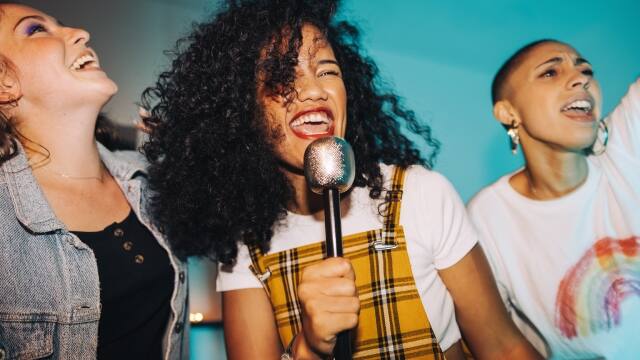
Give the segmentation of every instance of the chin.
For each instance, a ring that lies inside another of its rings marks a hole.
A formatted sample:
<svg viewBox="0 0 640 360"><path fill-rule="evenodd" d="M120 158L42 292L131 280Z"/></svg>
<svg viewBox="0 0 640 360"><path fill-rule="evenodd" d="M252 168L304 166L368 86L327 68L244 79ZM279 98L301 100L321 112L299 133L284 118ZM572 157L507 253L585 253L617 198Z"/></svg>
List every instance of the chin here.
<svg viewBox="0 0 640 360"><path fill-rule="evenodd" d="M566 145L566 147L572 151L577 152L584 152L589 150L593 145L596 140L596 136L595 135L593 136L587 137L579 139L575 139Z"/></svg>

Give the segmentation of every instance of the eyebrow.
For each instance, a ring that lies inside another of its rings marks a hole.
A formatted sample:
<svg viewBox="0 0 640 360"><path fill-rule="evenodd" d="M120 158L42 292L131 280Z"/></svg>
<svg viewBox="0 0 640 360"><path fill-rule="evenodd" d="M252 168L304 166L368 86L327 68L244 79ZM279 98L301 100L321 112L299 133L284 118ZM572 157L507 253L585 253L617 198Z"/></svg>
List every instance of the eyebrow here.
<svg viewBox="0 0 640 360"><path fill-rule="evenodd" d="M328 59L318 60L318 65L329 64L334 64L338 66L339 66L339 64L336 60Z"/></svg>
<svg viewBox="0 0 640 360"><path fill-rule="evenodd" d="M537 69L546 65L557 63L561 63L564 59L560 57L554 57L538 65L535 69ZM576 58L576 59L574 63L576 65L587 64L592 65L587 60L581 57Z"/></svg>
<svg viewBox="0 0 640 360"><path fill-rule="evenodd" d="M43 17L39 15L31 15L23 17L15 24L13 31L14 30L15 32L15 30L23 21L31 19L36 19L41 21L46 22L46 19Z"/></svg>

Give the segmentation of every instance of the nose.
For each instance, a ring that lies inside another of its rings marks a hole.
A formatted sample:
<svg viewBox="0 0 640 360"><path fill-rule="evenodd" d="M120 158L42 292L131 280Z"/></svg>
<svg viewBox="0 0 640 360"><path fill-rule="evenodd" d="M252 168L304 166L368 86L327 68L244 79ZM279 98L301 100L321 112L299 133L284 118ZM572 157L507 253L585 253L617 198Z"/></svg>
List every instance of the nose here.
<svg viewBox="0 0 640 360"><path fill-rule="evenodd" d="M295 82L295 88L297 99L302 102L302 101L306 101L327 100L327 93L321 83L319 79L314 76L308 75L299 75Z"/></svg>
<svg viewBox="0 0 640 360"><path fill-rule="evenodd" d="M588 88L592 79L590 75L584 73L582 69L574 69L568 83L568 88L573 89L579 87Z"/></svg>
<svg viewBox="0 0 640 360"><path fill-rule="evenodd" d="M68 39L68 41L72 44L86 44L89 42L90 38L90 34L86 30L77 28L66 28Z"/></svg>

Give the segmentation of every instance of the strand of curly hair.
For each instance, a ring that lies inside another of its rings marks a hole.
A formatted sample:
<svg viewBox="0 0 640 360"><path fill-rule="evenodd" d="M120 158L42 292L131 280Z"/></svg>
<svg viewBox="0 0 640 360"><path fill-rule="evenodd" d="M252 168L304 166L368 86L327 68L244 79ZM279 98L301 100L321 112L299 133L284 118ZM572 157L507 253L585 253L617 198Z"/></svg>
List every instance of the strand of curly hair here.
<svg viewBox="0 0 640 360"><path fill-rule="evenodd" d="M155 192L151 202L152 212L159 228L168 236L175 251L181 256L206 255L227 265L235 261L239 242L268 251L274 223L287 217L287 206L293 198L293 189L279 168L262 110L257 97L257 74L265 74L264 87L273 93L285 96L291 92L303 24L313 24L325 34L343 71L343 80L348 94L346 139L352 146L357 160L355 186L369 188L371 198L380 198L384 190L380 162L404 166L420 164L430 168L439 146L428 126L419 122L413 112L404 108L399 97L392 92L381 89L377 66L372 60L361 53L359 30L347 21L335 21L337 1L274 0L260 1L231 1L210 21L194 25L193 31L177 43L170 68L161 74L155 85L145 90L141 104L151 112L144 124L153 130L143 149L150 162L149 176L151 189ZM411 133L423 142L420 150L403 132Z"/></svg>

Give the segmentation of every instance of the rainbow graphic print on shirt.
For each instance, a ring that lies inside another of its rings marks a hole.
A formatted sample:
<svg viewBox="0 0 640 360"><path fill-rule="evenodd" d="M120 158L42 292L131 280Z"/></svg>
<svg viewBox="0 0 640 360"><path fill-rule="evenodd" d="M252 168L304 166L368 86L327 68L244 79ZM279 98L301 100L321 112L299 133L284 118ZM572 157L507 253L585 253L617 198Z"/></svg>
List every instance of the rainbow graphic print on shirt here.
<svg viewBox="0 0 640 360"><path fill-rule="evenodd" d="M577 264L570 268L560 283L556 299L556 308L555 325L565 337L572 338L579 336L586 336L611 329L619 325L621 320L621 304L627 298L633 296L640 296L640 237L632 237L620 240L605 238L598 241L584 254Z"/></svg>

